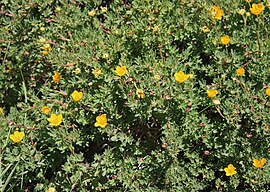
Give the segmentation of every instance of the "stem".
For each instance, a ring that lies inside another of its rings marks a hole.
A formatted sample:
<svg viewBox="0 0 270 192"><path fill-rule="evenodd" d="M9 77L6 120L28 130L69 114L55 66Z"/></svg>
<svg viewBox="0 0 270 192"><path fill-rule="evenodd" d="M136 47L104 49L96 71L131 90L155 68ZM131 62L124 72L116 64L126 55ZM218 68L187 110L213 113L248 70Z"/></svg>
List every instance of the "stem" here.
<svg viewBox="0 0 270 192"><path fill-rule="evenodd" d="M202 112L211 107L211 105L209 105L209 106L200 111L198 114L202 113Z"/></svg>
<svg viewBox="0 0 270 192"><path fill-rule="evenodd" d="M261 169L259 169L258 178L258 185L260 185L260 179L261 173Z"/></svg>
<svg viewBox="0 0 270 192"><path fill-rule="evenodd" d="M247 20L246 16L244 16L243 14L244 25L246 28Z"/></svg>
<svg viewBox="0 0 270 192"><path fill-rule="evenodd" d="M260 29L260 18L258 15L258 23L257 36L258 40L256 41L258 41L258 45L259 51L261 51L261 47L260 38L260 33L259 35Z"/></svg>

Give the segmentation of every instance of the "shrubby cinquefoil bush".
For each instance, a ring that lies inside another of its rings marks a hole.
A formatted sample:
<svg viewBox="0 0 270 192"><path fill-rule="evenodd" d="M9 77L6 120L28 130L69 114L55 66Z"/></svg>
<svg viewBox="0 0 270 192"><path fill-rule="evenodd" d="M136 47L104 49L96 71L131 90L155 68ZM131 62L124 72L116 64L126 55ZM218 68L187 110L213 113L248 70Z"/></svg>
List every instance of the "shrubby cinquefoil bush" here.
<svg viewBox="0 0 270 192"><path fill-rule="evenodd" d="M102 1L64 0L45 1L37 0L4 0L1 4L0 33L1 50L0 81L1 114L0 165L0 191L214 191L268 191L270 187L269 145L270 133L270 53L269 24L270 2L266 0L207 1L203 0L164 0L160 1L148 0L106 0Z"/></svg>

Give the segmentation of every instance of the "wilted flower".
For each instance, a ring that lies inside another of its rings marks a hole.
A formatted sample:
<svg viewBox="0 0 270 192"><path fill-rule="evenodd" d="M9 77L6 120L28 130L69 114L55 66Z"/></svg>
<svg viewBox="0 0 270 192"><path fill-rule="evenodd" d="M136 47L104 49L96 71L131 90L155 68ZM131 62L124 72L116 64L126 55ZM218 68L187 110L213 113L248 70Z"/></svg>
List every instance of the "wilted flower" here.
<svg viewBox="0 0 270 192"><path fill-rule="evenodd" d="M92 10L88 12L88 15L92 17L96 15L96 11L94 10Z"/></svg>
<svg viewBox="0 0 270 192"><path fill-rule="evenodd" d="M107 59L109 56L109 54L107 53L103 53L102 57L103 59Z"/></svg>
<svg viewBox="0 0 270 192"><path fill-rule="evenodd" d="M145 94L143 90L141 89L137 89L136 93L137 91L137 96L140 100L141 99L145 98Z"/></svg>
<svg viewBox="0 0 270 192"><path fill-rule="evenodd" d="M25 135L24 132L15 131L14 133L10 135L10 139L15 143L17 143L21 142L21 141Z"/></svg>
<svg viewBox="0 0 270 192"><path fill-rule="evenodd" d="M245 72L245 69L242 67L241 67L237 69L236 72L238 76L243 76Z"/></svg>
<svg viewBox="0 0 270 192"><path fill-rule="evenodd" d="M61 10L61 7L56 7L55 11L56 10L58 12L62 11Z"/></svg>
<svg viewBox="0 0 270 192"><path fill-rule="evenodd" d="M212 7L211 11L211 15L214 20L221 20L224 13L224 11L217 6L216 5Z"/></svg>
<svg viewBox="0 0 270 192"><path fill-rule="evenodd" d="M264 158L260 159L262 160L254 159L253 162L253 166L257 168L262 169L264 166L267 160Z"/></svg>
<svg viewBox="0 0 270 192"><path fill-rule="evenodd" d="M80 68L76 68L73 72L76 74L80 74L81 73L81 69Z"/></svg>
<svg viewBox="0 0 270 192"><path fill-rule="evenodd" d="M158 80L157 81L161 80L161 76L157 74L155 75L154 76L154 80Z"/></svg>
<svg viewBox="0 0 270 192"><path fill-rule="evenodd" d="M207 26L203 26L201 29L202 32L205 33L210 32L210 30Z"/></svg>
<svg viewBox="0 0 270 192"><path fill-rule="evenodd" d="M160 28L160 26L157 26L153 27L153 32L157 32Z"/></svg>
<svg viewBox="0 0 270 192"><path fill-rule="evenodd" d="M240 9L239 11L238 9L238 14L243 15L246 13L245 9Z"/></svg>
<svg viewBox="0 0 270 192"><path fill-rule="evenodd" d="M230 40L230 37L227 35L223 36L221 38L221 43L225 45L229 44Z"/></svg>
<svg viewBox="0 0 270 192"><path fill-rule="evenodd" d="M108 11L108 8L106 7L101 7L103 6L100 7L102 12L104 13Z"/></svg>
<svg viewBox="0 0 270 192"><path fill-rule="evenodd" d="M46 43L46 39L42 37L37 41L40 43Z"/></svg>
<svg viewBox="0 0 270 192"><path fill-rule="evenodd" d="M82 98L83 96L83 92L79 92L75 90L71 95L73 99L75 102L79 102Z"/></svg>
<svg viewBox="0 0 270 192"><path fill-rule="evenodd" d="M93 70L92 73L93 73L95 77L97 77L102 74L102 73L101 69L97 68Z"/></svg>
<svg viewBox="0 0 270 192"><path fill-rule="evenodd" d="M93 125L96 127L101 126L99 127L105 128L107 124L107 121L106 114L102 114L102 115L96 117L96 123Z"/></svg>
<svg viewBox="0 0 270 192"><path fill-rule="evenodd" d="M56 189L53 187L49 187L47 191L45 192L56 192Z"/></svg>
<svg viewBox="0 0 270 192"><path fill-rule="evenodd" d="M127 72L126 66L117 66L115 72L118 76L124 76Z"/></svg>
<svg viewBox="0 0 270 192"><path fill-rule="evenodd" d="M51 109L47 106L42 106L41 110L44 114L48 115L50 113Z"/></svg>
<svg viewBox="0 0 270 192"><path fill-rule="evenodd" d="M218 91L213 89L211 90L207 90L207 94L209 98L214 98L218 93Z"/></svg>
<svg viewBox="0 0 270 192"><path fill-rule="evenodd" d="M187 74L191 80L192 78L193 80L194 75L192 74Z"/></svg>
<svg viewBox="0 0 270 192"><path fill-rule="evenodd" d="M54 75L52 76L53 80L53 82L58 83L59 82L61 78L60 74L56 71L54 71Z"/></svg>
<svg viewBox="0 0 270 192"><path fill-rule="evenodd" d="M59 126L61 124L62 120L62 114L57 115L55 114L51 114L50 118L47 118L48 122L49 120L50 126Z"/></svg>
<svg viewBox="0 0 270 192"><path fill-rule="evenodd" d="M183 71L180 71L176 73L175 72L174 77L176 81L181 83L184 82L189 78L190 78L190 74L186 75Z"/></svg>
<svg viewBox="0 0 270 192"><path fill-rule="evenodd" d="M256 4L255 3L251 5L253 6L250 8L250 12L255 15L259 15L264 9L265 8L263 4L262 3Z"/></svg>
<svg viewBox="0 0 270 192"><path fill-rule="evenodd" d="M236 170L236 168L231 164L229 164L227 168L224 168L225 173L226 171L226 176L231 176L237 173Z"/></svg>
<svg viewBox="0 0 270 192"><path fill-rule="evenodd" d="M6 71L8 73L12 72L12 67L11 66L7 66Z"/></svg>
<svg viewBox="0 0 270 192"><path fill-rule="evenodd" d="M51 52L52 49L50 44L47 43L45 44L40 48L43 50L42 53L43 55L47 55L50 51Z"/></svg>
<svg viewBox="0 0 270 192"><path fill-rule="evenodd" d="M212 101L215 105L219 105L220 104L220 100L216 99L212 100Z"/></svg>

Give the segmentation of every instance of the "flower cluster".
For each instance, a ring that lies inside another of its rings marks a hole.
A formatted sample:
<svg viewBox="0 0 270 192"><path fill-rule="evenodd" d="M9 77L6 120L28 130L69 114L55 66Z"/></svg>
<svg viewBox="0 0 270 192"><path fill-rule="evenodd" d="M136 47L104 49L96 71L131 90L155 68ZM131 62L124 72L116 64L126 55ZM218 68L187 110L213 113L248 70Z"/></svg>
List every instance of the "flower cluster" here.
<svg viewBox="0 0 270 192"><path fill-rule="evenodd" d="M52 50L52 47L51 46L47 41L45 38L41 37L38 41L38 42L43 45L40 47L42 51L43 56L44 55L48 55Z"/></svg>
<svg viewBox="0 0 270 192"><path fill-rule="evenodd" d="M224 170L226 174L226 176L232 176L236 174L236 172L237 174L236 169L233 164L229 164L228 167L224 168ZM261 160L255 159L253 161L253 165L255 168L262 169L264 166L267 160L265 159L267 158L262 158Z"/></svg>

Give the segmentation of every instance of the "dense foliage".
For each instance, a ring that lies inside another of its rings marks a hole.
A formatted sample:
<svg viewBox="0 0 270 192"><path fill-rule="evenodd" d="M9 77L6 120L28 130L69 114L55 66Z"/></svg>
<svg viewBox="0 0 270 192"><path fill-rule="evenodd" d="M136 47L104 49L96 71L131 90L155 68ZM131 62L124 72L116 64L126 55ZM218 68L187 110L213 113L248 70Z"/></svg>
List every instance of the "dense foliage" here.
<svg viewBox="0 0 270 192"><path fill-rule="evenodd" d="M270 133L270 63L269 15L270 2L251 0L216 0L212 1L200 0L103 0L47 0L5 0L1 1L0 34L1 51L0 80L1 131L0 140L0 187L2 191L168 191L267 191L270 187L269 145Z"/></svg>

